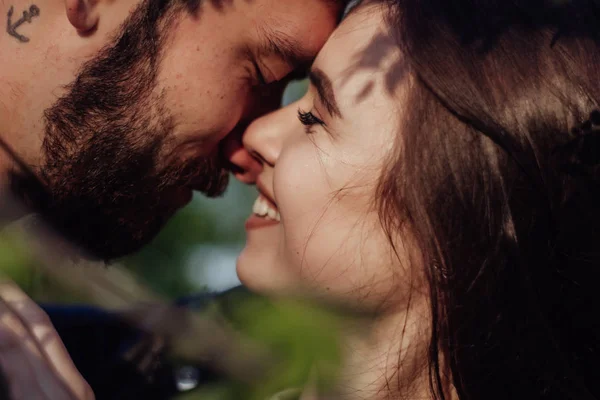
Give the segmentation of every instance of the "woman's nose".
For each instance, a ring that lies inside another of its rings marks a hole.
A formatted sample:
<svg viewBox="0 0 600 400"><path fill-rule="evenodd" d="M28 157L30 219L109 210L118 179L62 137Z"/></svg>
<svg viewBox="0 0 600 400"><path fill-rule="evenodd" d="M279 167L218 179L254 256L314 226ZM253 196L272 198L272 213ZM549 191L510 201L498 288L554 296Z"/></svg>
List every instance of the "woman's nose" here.
<svg viewBox="0 0 600 400"><path fill-rule="evenodd" d="M287 129L294 123L294 113L290 113L288 107L273 112L255 120L245 130L233 131L225 141L223 149L226 157L230 162L233 174L236 178L245 183L255 183L258 176L265 167L273 167L280 153L283 142L286 136ZM286 119L291 117L291 120Z"/></svg>

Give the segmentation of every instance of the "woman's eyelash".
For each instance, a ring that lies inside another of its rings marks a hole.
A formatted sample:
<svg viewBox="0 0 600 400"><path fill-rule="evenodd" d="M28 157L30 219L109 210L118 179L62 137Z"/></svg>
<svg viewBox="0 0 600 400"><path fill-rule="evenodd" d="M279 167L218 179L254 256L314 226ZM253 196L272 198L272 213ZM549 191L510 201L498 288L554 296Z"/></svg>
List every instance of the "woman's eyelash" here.
<svg viewBox="0 0 600 400"><path fill-rule="evenodd" d="M325 123L311 112L305 112L300 109L298 111L298 118L301 123L305 126L307 127L311 127L318 124L319 125L325 125Z"/></svg>

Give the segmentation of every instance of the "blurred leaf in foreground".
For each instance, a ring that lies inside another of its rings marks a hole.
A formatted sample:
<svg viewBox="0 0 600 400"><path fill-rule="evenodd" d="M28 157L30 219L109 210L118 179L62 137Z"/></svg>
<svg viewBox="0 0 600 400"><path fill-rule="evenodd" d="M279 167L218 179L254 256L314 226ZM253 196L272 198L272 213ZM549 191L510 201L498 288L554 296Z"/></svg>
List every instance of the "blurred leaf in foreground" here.
<svg viewBox="0 0 600 400"><path fill-rule="evenodd" d="M281 300L274 301L245 293L237 293L219 304L219 310L227 319L234 330L266 347L276 359L268 370L266 379L249 383L230 382L228 398L235 399L264 400L276 393L286 389L304 387L311 379L311 374L318 370L319 382L312 382L325 390L335 382L341 357L340 336L343 319L334 313L304 302L293 300Z"/></svg>
<svg viewBox="0 0 600 400"><path fill-rule="evenodd" d="M196 393L186 394L186 399L233 399L264 400L285 389L302 387L310 380L312 372L317 368L320 380L314 383L322 387L334 382L340 358L339 337L342 320L332 313L300 301L290 300L272 301L245 293L235 293L198 313L176 308L137 280L130 272L118 266L91 265L79 259L69 246L42 227L30 236L20 236L19 230L0 236L0 269L35 295L37 282L47 280L59 287L63 295L118 312L132 324L159 338L174 352L172 357L183 362L206 362L228 379L221 385L202 388ZM143 359L136 353L134 359Z"/></svg>

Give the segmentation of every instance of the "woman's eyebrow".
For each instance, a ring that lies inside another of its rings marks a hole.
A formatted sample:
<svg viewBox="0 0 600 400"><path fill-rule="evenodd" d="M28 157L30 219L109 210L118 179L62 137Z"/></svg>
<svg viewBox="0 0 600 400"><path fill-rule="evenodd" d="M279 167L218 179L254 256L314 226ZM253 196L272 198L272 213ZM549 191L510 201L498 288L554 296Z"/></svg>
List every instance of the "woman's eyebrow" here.
<svg viewBox="0 0 600 400"><path fill-rule="evenodd" d="M321 101L332 116L342 118L342 115L337 104L332 84L329 78L322 70L313 67L309 73L309 77L310 81L315 88Z"/></svg>

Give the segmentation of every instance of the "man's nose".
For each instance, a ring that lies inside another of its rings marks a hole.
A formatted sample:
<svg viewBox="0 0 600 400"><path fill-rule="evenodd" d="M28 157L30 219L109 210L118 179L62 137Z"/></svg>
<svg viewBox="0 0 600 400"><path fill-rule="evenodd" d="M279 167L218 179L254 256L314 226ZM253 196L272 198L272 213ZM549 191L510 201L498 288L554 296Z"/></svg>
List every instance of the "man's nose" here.
<svg viewBox="0 0 600 400"><path fill-rule="evenodd" d="M244 147L242 139L245 130L245 126L243 127L237 128L224 139L222 146L223 156L229 163L229 167L234 177L243 183L250 184L255 183L263 168L261 163Z"/></svg>
<svg viewBox="0 0 600 400"><path fill-rule="evenodd" d="M277 82L273 83L251 94L247 107L242 118L242 122L223 140L222 149L225 159L229 161L231 171L234 177L244 183L251 184L255 183L258 176L262 171L263 167L262 157L256 152L244 146L243 139L249 126L255 125L254 122L277 110L281 105L281 101L285 88L291 79L287 78Z"/></svg>

